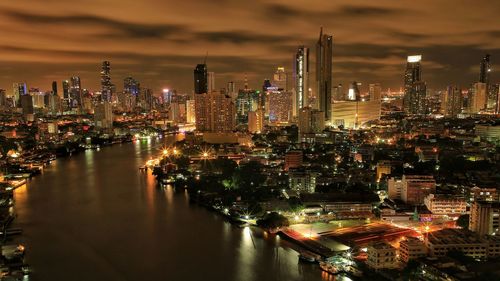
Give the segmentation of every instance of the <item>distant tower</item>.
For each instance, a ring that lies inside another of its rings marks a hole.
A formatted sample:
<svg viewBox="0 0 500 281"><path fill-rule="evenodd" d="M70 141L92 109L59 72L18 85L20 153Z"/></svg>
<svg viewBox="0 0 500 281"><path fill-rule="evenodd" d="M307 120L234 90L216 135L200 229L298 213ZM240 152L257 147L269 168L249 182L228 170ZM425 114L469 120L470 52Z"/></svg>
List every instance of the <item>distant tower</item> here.
<svg viewBox="0 0 500 281"><path fill-rule="evenodd" d="M486 54L483 58L480 64L480 71L479 82L482 83L489 84L491 68L490 61L490 55L488 54Z"/></svg>
<svg viewBox="0 0 500 281"><path fill-rule="evenodd" d="M208 72L207 75L207 84L208 92L214 91L215 89L215 72Z"/></svg>
<svg viewBox="0 0 500 281"><path fill-rule="evenodd" d="M103 61L102 65L101 74L101 100L111 102L112 99L112 95L113 85L111 82L110 69L110 62L108 61Z"/></svg>
<svg viewBox="0 0 500 281"><path fill-rule="evenodd" d="M306 106L309 106L308 96L309 94L308 90L309 86L309 48L303 46L299 46L296 55L295 53L294 69L295 91L295 103L293 115L297 116L300 109Z"/></svg>
<svg viewBox="0 0 500 281"><path fill-rule="evenodd" d="M417 114L425 114L426 112L425 97L426 99L426 86L425 82L421 81L421 55L416 55L412 56L408 56L407 60L407 64L404 81L405 86L405 90L403 102L403 106L405 113L410 115Z"/></svg>
<svg viewBox="0 0 500 281"><path fill-rule="evenodd" d="M52 94L54 95L58 95L57 82L58 81L53 81L52 84Z"/></svg>
<svg viewBox="0 0 500 281"><path fill-rule="evenodd" d="M198 64L194 70L194 90L195 94L201 94L206 93L208 92L208 88L207 65L205 64Z"/></svg>
<svg viewBox="0 0 500 281"><path fill-rule="evenodd" d="M76 76L74 76L70 78L71 83L70 86L70 93L71 105L75 107L83 106L82 105L82 93L81 82L80 77Z"/></svg>
<svg viewBox="0 0 500 281"><path fill-rule="evenodd" d="M319 110L324 112L325 116L325 120L330 121L331 117L331 101L332 79L332 69L333 47L333 38L331 35L323 34L323 30L321 27L319 39L316 45L316 72L317 92L317 96L319 103Z"/></svg>

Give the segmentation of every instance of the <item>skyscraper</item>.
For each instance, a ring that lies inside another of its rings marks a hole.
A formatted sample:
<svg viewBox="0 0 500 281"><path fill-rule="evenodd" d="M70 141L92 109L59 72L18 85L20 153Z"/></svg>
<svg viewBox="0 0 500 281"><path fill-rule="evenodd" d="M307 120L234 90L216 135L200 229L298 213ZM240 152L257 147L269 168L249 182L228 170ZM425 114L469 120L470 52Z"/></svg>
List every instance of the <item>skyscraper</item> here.
<svg viewBox="0 0 500 281"><path fill-rule="evenodd" d="M205 64L198 64L194 70L194 90L195 94L200 94L207 93L208 89L208 82L207 65Z"/></svg>
<svg viewBox="0 0 500 281"><path fill-rule="evenodd" d="M318 102L319 110L324 112L326 121L330 121L331 117L331 101L332 79L332 67L333 45L333 38L331 35L323 34L323 31L321 27L319 39L316 45L316 71L317 93Z"/></svg>
<svg viewBox="0 0 500 281"><path fill-rule="evenodd" d="M309 79L309 48L303 46L299 46L297 52L295 56L294 67L295 93L295 102L293 114L294 116L298 116L299 110L304 107L309 105L308 97Z"/></svg>
<svg viewBox="0 0 500 281"><path fill-rule="evenodd" d="M220 91L214 91L210 93L195 94L195 109L196 129L201 132L229 132L233 130L235 125L235 117L234 104L232 98Z"/></svg>
<svg viewBox="0 0 500 281"><path fill-rule="evenodd" d="M111 102L112 100L113 84L111 83L110 68L110 62L108 61L103 61L102 65L101 74L101 100Z"/></svg>
<svg viewBox="0 0 500 281"><path fill-rule="evenodd" d="M405 90L403 102L403 107L406 114L426 114L426 105L425 101L426 95L426 86L425 82L421 81L421 55L415 55L413 56L408 56L407 61L407 65L405 73Z"/></svg>
<svg viewBox="0 0 500 281"><path fill-rule="evenodd" d="M57 81L53 81L52 84L52 94L54 95L58 95L57 85Z"/></svg>
<svg viewBox="0 0 500 281"><path fill-rule="evenodd" d="M480 69L479 82L489 84L491 68L490 63L490 55L488 54L486 54L483 58L480 64Z"/></svg>
<svg viewBox="0 0 500 281"><path fill-rule="evenodd" d="M350 84L347 97L347 100L354 101L359 101L360 99L360 92L358 87L358 83L355 81L354 81Z"/></svg>
<svg viewBox="0 0 500 281"><path fill-rule="evenodd" d="M69 82L68 80L64 80L62 81L63 97L64 99L69 100L70 96L69 95Z"/></svg>
<svg viewBox="0 0 500 281"><path fill-rule="evenodd" d="M136 97L139 95L140 91L140 83L132 77L129 76L124 79L124 92L132 95Z"/></svg>
<svg viewBox="0 0 500 281"><path fill-rule="evenodd" d="M20 106L21 103L20 102L21 96L28 94L28 91L27 86L25 82L20 82L18 83L13 83L13 95L14 105L16 106Z"/></svg>
<svg viewBox="0 0 500 281"><path fill-rule="evenodd" d="M277 90L286 91L287 89L287 76L284 67L278 67L273 77L273 86L277 88Z"/></svg>
<svg viewBox="0 0 500 281"><path fill-rule="evenodd" d="M479 83L474 83L470 92L468 108L468 112L471 114L477 114L484 110L487 106L487 84L485 83L477 82Z"/></svg>
<svg viewBox="0 0 500 281"><path fill-rule="evenodd" d="M207 75L207 86L208 92L216 91L215 90L215 72L208 72Z"/></svg>
<svg viewBox="0 0 500 281"><path fill-rule="evenodd" d="M462 91L459 87L455 86L449 86L444 94L444 95L441 100L441 107L443 112L445 116L454 117L455 117L462 112L463 99L462 92Z"/></svg>
<svg viewBox="0 0 500 281"><path fill-rule="evenodd" d="M369 94L370 100L380 100L381 98L381 91L382 91L380 83L372 83L374 84L369 84Z"/></svg>
<svg viewBox="0 0 500 281"><path fill-rule="evenodd" d="M71 83L70 86L70 92L71 106L74 107L81 107L82 105L82 93L81 82L80 77L76 76L74 76L70 78Z"/></svg>

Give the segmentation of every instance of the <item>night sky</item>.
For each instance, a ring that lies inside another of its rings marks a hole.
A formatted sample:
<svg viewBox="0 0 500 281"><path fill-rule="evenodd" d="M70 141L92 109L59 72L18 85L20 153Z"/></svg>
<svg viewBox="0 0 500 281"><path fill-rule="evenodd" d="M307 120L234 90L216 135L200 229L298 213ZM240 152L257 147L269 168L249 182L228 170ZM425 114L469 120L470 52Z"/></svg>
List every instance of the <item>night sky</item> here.
<svg viewBox="0 0 500 281"><path fill-rule="evenodd" d="M402 84L406 55L423 54L423 78L431 89L438 89L451 83L467 86L478 79L479 62L485 53L491 53L493 69L492 81L500 83L500 73L495 66L496 61L500 66L500 1L421 0L417 1L289 0L264 1L222 0L87 0L71 1L49 0L6 0L0 2L0 87L12 92L12 81L26 81L29 86L48 90L52 80L61 80L73 75L81 75L83 87L98 90L100 63L104 58L112 62L112 78L118 89L122 90L124 77L130 75L140 80L142 85L158 90L165 87L192 92L193 67L203 61L208 50L208 70L216 72L216 87L224 87L227 81L235 80L240 88L246 72L252 87L260 87L264 78L270 78L276 66L285 66L288 72L292 70L292 58L298 45L303 44L311 48L311 69L314 70L315 45L321 25L334 39L334 84L358 81L364 84L380 82L384 88L399 88Z"/></svg>

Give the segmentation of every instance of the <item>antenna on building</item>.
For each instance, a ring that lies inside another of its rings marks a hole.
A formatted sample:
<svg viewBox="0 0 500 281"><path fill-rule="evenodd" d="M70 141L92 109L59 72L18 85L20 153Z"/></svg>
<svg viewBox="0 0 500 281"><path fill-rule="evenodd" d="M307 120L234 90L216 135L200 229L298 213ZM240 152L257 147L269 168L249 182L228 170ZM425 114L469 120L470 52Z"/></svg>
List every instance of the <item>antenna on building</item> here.
<svg viewBox="0 0 500 281"><path fill-rule="evenodd" d="M204 59L204 64L206 65L207 60L208 56L208 52L207 50L206 55Z"/></svg>

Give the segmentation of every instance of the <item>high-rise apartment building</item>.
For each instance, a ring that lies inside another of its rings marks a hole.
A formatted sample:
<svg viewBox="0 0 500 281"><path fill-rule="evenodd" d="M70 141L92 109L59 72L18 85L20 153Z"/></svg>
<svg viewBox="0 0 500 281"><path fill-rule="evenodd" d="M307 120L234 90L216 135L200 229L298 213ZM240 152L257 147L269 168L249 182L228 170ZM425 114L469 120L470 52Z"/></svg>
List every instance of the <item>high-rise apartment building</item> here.
<svg viewBox="0 0 500 281"><path fill-rule="evenodd" d="M285 123L289 122L291 116L292 108L292 100L291 93L284 90L278 90L274 91L271 91L268 93L269 97L269 122Z"/></svg>
<svg viewBox="0 0 500 281"><path fill-rule="evenodd" d="M487 106L487 100L488 94L487 83L477 82L472 85L472 88L470 92L469 98L469 102L468 113L473 114L477 114L484 110Z"/></svg>
<svg viewBox="0 0 500 281"><path fill-rule="evenodd" d="M263 129L264 123L264 113L262 109L256 109L258 110L248 112L248 131L251 133L261 133Z"/></svg>
<svg viewBox="0 0 500 281"><path fill-rule="evenodd" d="M69 91L70 93L71 107L75 108L77 107L81 107L82 105L82 90L80 77L76 76L74 76L70 78L70 87Z"/></svg>
<svg viewBox="0 0 500 281"><path fill-rule="evenodd" d="M462 113L463 98L462 91L459 87L455 86L449 86L445 92L444 93L442 98L441 99L441 108L445 116L453 117L457 117L458 114Z"/></svg>
<svg viewBox="0 0 500 281"><path fill-rule="evenodd" d="M129 76L124 79L124 92L132 95L136 97L139 95L140 91L140 85L139 81L138 81L132 77Z"/></svg>
<svg viewBox="0 0 500 281"><path fill-rule="evenodd" d="M16 106L16 107L20 105L20 102L21 96L26 95L28 94L28 90L27 86L25 82L21 82L17 83L13 83L13 96L14 106Z"/></svg>
<svg viewBox="0 0 500 281"><path fill-rule="evenodd" d="M211 92L216 90L215 87L215 72L208 72L207 75L207 86L208 92Z"/></svg>
<svg viewBox="0 0 500 281"><path fill-rule="evenodd" d="M324 113L326 121L330 121L331 117L331 101L332 79L332 70L333 48L333 38L331 35L323 34L322 27L321 29L319 39L316 45L316 73L317 91L316 93L318 101L318 109Z"/></svg>
<svg viewBox="0 0 500 281"><path fill-rule="evenodd" d="M379 100L381 99L381 95L382 89L380 83L372 83L374 84L369 84L369 94L370 100Z"/></svg>
<svg viewBox="0 0 500 281"><path fill-rule="evenodd" d="M214 92L195 95L195 109L196 129L201 132L229 132L233 130L235 126L235 115L234 104L231 97L220 91L212 91Z"/></svg>
<svg viewBox="0 0 500 281"><path fill-rule="evenodd" d="M402 182L401 198L405 203L419 205L424 203L424 198L430 194L435 193L436 189L436 182L433 176L413 175L403 175Z"/></svg>
<svg viewBox="0 0 500 281"><path fill-rule="evenodd" d="M479 82L482 83L489 84L490 80L491 65L490 64L490 55L488 54L486 54L483 58L480 64L480 69Z"/></svg>

